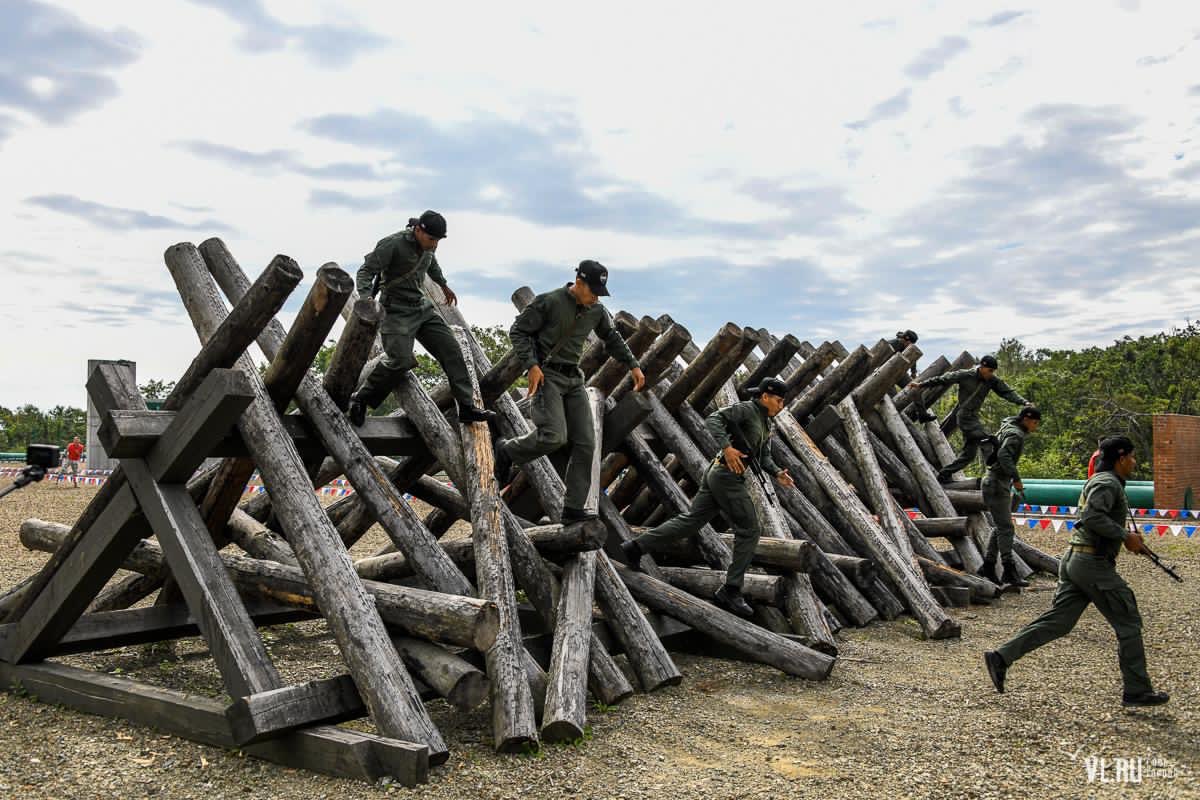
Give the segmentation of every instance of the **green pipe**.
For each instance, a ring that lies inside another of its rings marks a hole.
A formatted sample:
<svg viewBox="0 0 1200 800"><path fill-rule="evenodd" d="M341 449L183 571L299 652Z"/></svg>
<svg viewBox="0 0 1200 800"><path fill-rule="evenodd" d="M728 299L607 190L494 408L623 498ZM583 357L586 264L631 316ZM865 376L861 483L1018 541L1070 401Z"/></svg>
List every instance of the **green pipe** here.
<svg viewBox="0 0 1200 800"><path fill-rule="evenodd" d="M1085 481L1078 481L1064 481L1052 484L1024 481L1026 502L1035 505L1063 505L1076 506ZM1154 508L1154 485L1140 485L1126 484L1126 497L1132 508Z"/></svg>

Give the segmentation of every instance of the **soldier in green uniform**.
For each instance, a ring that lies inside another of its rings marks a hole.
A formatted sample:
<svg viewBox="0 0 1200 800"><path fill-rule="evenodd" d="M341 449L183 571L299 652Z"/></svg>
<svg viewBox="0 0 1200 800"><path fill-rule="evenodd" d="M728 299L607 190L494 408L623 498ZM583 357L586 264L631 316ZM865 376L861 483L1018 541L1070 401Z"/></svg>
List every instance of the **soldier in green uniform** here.
<svg viewBox="0 0 1200 800"><path fill-rule="evenodd" d="M995 580L997 557L1003 565L1001 583L1023 587L1029 583L1018 576L1012 554L1015 532L1012 519L1012 488L1022 492L1024 488L1019 472L1018 465L1026 437L1038 429L1042 413L1035 407L1025 407L1018 415L1005 418L997 434L998 446L988 461L989 468L982 482L982 492L995 526L993 533L989 540L980 574L990 580Z"/></svg>
<svg viewBox="0 0 1200 800"><path fill-rule="evenodd" d="M390 392L417 363L413 353L414 341L419 341L444 369L458 407L458 418L464 422L487 421L495 417L495 413L474 407L473 391L463 354L454 335L423 291L426 274L441 286L448 303L455 304L458 298L448 286L435 254L439 241L447 235L446 219L435 211L427 210L417 219L410 219L408 227L379 241L373 251L367 255L356 276L357 292L362 296L373 296L377 286L381 291L380 301L386 312L380 331L385 355L375 365L360 388L350 397L349 418L355 426L363 424L367 409L380 405Z"/></svg>
<svg viewBox="0 0 1200 800"><path fill-rule="evenodd" d="M918 334L914 331L910 329L902 331L898 331L893 339L888 340L888 344L892 347L893 351L899 353L906 349L909 345L916 344L919 338ZM916 363L911 364L910 372L911 378L915 380L918 374Z"/></svg>
<svg viewBox="0 0 1200 800"><path fill-rule="evenodd" d="M572 522L593 518L596 514L583 510L591 484L592 453L595 446L593 420L582 372L579 365L587 335L593 331L605 345L608 355L630 368L635 392L643 389L645 378L636 360L598 297L610 295L607 286L608 270L596 260L581 261L573 284L539 295L520 313L509 331L514 351L527 369L533 431L517 439L497 439L495 446L496 477L501 486L505 485L513 464L520 465L569 445L569 459L566 471L562 522Z"/></svg>
<svg viewBox="0 0 1200 800"><path fill-rule="evenodd" d="M1087 481L1081 493L1076 524L1069 546L1061 561L1058 585L1051 608L996 650L984 653L985 664L997 691L1003 693L1007 669L1022 656L1070 632L1087 606L1093 603L1113 628L1118 638L1118 654L1124 689L1122 703L1126 706L1155 706L1168 702L1169 694L1153 690L1147 671L1142 635L1142 623L1133 592L1116 570L1116 559L1122 545L1132 553L1142 552L1143 538L1126 527L1128 508L1124 487L1136 464L1133 443L1126 436L1106 438L1101 446L1102 461L1095 475Z"/></svg>
<svg viewBox="0 0 1200 800"><path fill-rule="evenodd" d="M784 407L787 388L783 381L771 378L750 389L752 399L725 407L710 415L704 425L722 450L706 471L703 483L688 511L623 544L622 549L630 565L636 568L644 552L671 541L695 535L720 512L727 520L735 537L733 556L724 584L713 597L719 604L740 615L751 616L754 611L742 596L741 587L761 534L761 525L746 485L747 459L752 458L764 473L786 486L794 486L793 480L787 470L780 469L771 457L768 442L771 431L770 418L776 416Z"/></svg>
<svg viewBox="0 0 1200 800"><path fill-rule="evenodd" d="M984 355L977 368L952 371L923 381L909 383L910 387L919 388L955 384L959 386L959 400L957 410L957 424L962 433L964 442L962 451L952 462L941 469L938 474L939 481L946 482L953 473L971 463L978 453L980 444L992 438L979 419L979 411L988 394L992 392L1016 405L1026 406L1031 404L995 374L998 364L994 356Z"/></svg>

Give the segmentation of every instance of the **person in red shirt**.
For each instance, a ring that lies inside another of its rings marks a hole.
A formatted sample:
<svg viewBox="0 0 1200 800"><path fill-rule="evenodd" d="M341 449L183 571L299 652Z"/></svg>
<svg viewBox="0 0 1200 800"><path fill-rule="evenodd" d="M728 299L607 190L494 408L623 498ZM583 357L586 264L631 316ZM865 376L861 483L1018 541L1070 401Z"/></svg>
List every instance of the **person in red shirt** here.
<svg viewBox="0 0 1200 800"><path fill-rule="evenodd" d="M74 486L78 489L78 478L80 471L81 459L85 449L78 436L75 436L72 442L67 445L67 457L60 471L63 476L70 475Z"/></svg>
<svg viewBox="0 0 1200 800"><path fill-rule="evenodd" d="M1101 457L1101 453L1098 448L1091 456L1088 463L1087 474L1088 479L1092 478L1095 473L1097 465Z"/></svg>

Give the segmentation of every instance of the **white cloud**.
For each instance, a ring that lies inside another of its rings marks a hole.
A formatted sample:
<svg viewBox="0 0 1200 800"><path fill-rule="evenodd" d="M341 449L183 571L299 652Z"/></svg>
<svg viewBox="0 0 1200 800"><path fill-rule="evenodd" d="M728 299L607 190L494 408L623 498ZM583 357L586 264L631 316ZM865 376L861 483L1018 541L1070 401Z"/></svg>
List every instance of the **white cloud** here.
<svg viewBox="0 0 1200 800"><path fill-rule="evenodd" d="M195 352L181 306L124 323L85 319L68 298L118 314L133 287L160 293L173 291L160 254L175 241L209 235L190 227L208 221L234 229L221 234L250 273L282 251L296 258L309 274L331 259L353 272L374 242L435 201L411 194L447 165L403 163L404 144L365 146L313 135L303 123L319 116L400 109L448 127L486 118L538 129L564 118L581 132L544 155L579 167L580 195L600 204L636 189L647 207L615 229L586 220L554 226L521 210L530 186L480 173L477 186L444 187L474 203L445 208L452 230L440 257L467 313L483 324L512 319L507 297L490 287L531 280L530 265L561 265L565 275L583 257L599 258L620 274L687 269L700 288L720 262L751 280L761 264L803 263L819 308L797 316L784 296L769 310L733 295L719 298L729 318L769 314L799 335L871 341L906 319L921 322L922 345L987 349L1005 335L1030 336L1035 346L1092 344L1083 310L1136 302L1152 325L1188 314L1183 272L1196 270L1196 234L1191 228L1141 230L1127 221L1098 217L1078 225L1081 238L1142 237L1143 273L1159 278L1131 293L1106 288L1099 299L1056 293L1025 314L1002 302L986 313L938 290L865 317L858 308L871 306L878 263L894 257L899 286L928 278L957 279L964 263L1044 273L1070 243L1049 240L1039 224L1071 213L1087 192L1014 198L1006 211L1029 224L998 241L938 241L933 230L909 228L937 208L943 223L956 222L960 189L984 149L1043 145L1053 126L1030 122L1030 109L1060 105L1114 109L1139 123L1103 145L1131 179L1170 186L1173 198L1195 197L1196 182L1176 176L1192 162L1200 97L1190 92L1200 71L1200 10L1188 4L1153 4L1135 12L1084 2L1040 6L1018 17L1007 4L937 2L886 21L844 5L761 4L751 13L731 13L727 3L492 4L449 2L422 8L419 25L406 7L379 3L271 0L262 7L291 34L257 50L243 46L247 27L222 11L182 0L54 3L87 25L137 42L136 59L108 69L117 93L55 125L0 101L0 212L10 223L0 260L7 287L0 311L27 344L0 352L0 404L78 402L87 357L136 358L142 376L172 378ZM111 209L179 222L179 227L114 230L63 212L65 208ZM366 30L379 39L341 59L318 52L320 26ZM179 145L191 142L281 157L269 167L233 166ZM711 331L722 321L697 296L664 288L661 296L635 302L688 303ZM32 71L19 77L37 96L54 96L53 78ZM340 193L358 206L313 206L312 192ZM360 179L319 175L319 167L361 165ZM29 197L75 197L76 204L30 204ZM533 162L512 173L537 179L546 165ZM1086 284L1092 264L1077 264L1074 279ZM675 229L663 208L692 223ZM81 282L71 271L82 267L98 273ZM878 122L850 129L877 110Z"/></svg>

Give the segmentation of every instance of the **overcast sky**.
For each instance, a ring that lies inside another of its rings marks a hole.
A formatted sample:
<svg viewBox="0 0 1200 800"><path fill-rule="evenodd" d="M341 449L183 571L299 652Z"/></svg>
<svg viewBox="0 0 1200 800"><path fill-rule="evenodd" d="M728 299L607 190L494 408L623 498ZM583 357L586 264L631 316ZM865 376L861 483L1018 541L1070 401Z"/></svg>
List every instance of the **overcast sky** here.
<svg viewBox="0 0 1200 800"><path fill-rule="evenodd" d="M353 273L376 241L428 206L444 212L450 225L438 259L475 324L511 323L510 292L524 283L541 292L567 280L581 258L596 258L610 267L611 308L673 316L704 341L727 319L819 341L870 342L903 326L918 329L925 353L985 352L1010 335L1036 347L1088 346L1194 319L1200 288L1200 151L1193 142L1200 113L1200 4L1173 2L987 3L387 3L286 0L107 0L103 3L1 0L0 21L0 274L0 404L83 405L86 358L124 358L138 361L138 379L178 377L199 346L161 258L170 244L221 236L252 277L279 251L297 259L309 277L328 260Z"/></svg>

